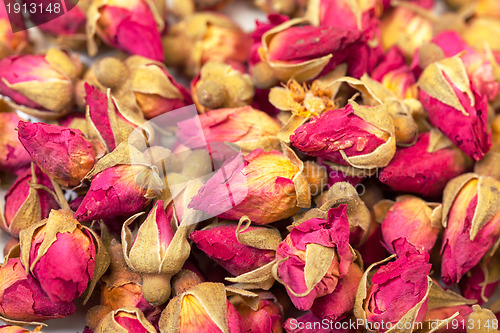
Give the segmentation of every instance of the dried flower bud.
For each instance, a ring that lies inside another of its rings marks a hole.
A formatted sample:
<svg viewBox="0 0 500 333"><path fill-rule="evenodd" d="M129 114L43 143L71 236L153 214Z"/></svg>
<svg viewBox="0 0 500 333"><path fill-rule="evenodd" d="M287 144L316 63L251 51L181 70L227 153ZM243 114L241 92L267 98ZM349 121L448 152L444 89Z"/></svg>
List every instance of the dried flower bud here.
<svg viewBox="0 0 500 333"><path fill-rule="evenodd" d="M441 224L441 218L442 206L439 204L428 203L417 197L406 195L397 198L395 204L386 200L380 201L378 205L388 203L390 206L385 216L375 216L384 220L381 225L383 238L386 246L393 254L395 252L392 246L393 242L399 238L404 238L422 252L430 252L432 249L437 239Z"/></svg>
<svg viewBox="0 0 500 333"><path fill-rule="evenodd" d="M418 81L420 87L419 98L429 115L430 122L439 129L468 156L479 161L488 151L491 144L491 133L487 127L487 101L486 96L481 96L472 85L466 71L463 61L458 57L444 59L428 66L424 71Z"/></svg>
<svg viewBox="0 0 500 333"><path fill-rule="evenodd" d="M28 36L26 30L22 30L25 28L25 24L22 19L18 21L13 18L11 20L9 17L5 6L0 8L0 59L13 54L17 54L28 48ZM14 33L13 30L13 26L18 31Z"/></svg>
<svg viewBox="0 0 500 333"><path fill-rule="evenodd" d="M174 298L169 302L160 319L159 326L161 332L220 332L237 333L242 332L241 318L235 308L226 298L226 290L223 284L219 283L206 282L196 286L184 293Z"/></svg>
<svg viewBox="0 0 500 333"><path fill-rule="evenodd" d="M93 177L90 188L74 216L80 221L89 221L108 218L118 216L130 216L144 209L150 202L152 198L159 196L159 185L161 181L155 171L148 167L143 165L117 164L98 173Z"/></svg>
<svg viewBox="0 0 500 333"><path fill-rule="evenodd" d="M441 194L448 181L466 171L468 164L468 159L446 138L439 131L431 131L431 133L424 133L420 134L414 146L398 149L390 163L380 171L379 180L395 191L416 193L425 197L435 197Z"/></svg>
<svg viewBox="0 0 500 333"><path fill-rule="evenodd" d="M249 56L251 41L248 35L239 27L237 23L220 13L210 12L200 12L187 17L183 20L170 28L163 41L166 57L165 63L169 66L182 66L187 75L194 77L199 71L203 64L212 61L227 63L243 63L247 61Z"/></svg>
<svg viewBox="0 0 500 333"><path fill-rule="evenodd" d="M89 54L93 56L97 53L97 46L95 40L95 34L107 44L131 54L135 54L159 61L163 61L164 57L160 33L164 27L164 22L160 15L159 11L153 1L133 0L125 2L117 0L101 0L92 2L87 13L87 35Z"/></svg>
<svg viewBox="0 0 500 333"><path fill-rule="evenodd" d="M76 186L80 184L82 180L93 167L96 159L96 154L92 145L84 136L80 130L75 130L54 125L50 125L42 123L32 123L20 121L18 126L19 128L19 140L26 149L32 158L47 175L51 177L59 184L68 187Z"/></svg>
<svg viewBox="0 0 500 333"><path fill-rule="evenodd" d="M72 212L61 210L53 210L47 219L38 224L22 230L20 234L21 261L29 272L39 281L42 288L47 294L51 300L62 302L70 302L83 294L89 285L91 286L89 293L91 293L95 284L106 270L110 259L102 256L107 256L107 252L100 248L100 241L91 230L80 225L72 216Z"/></svg>
<svg viewBox="0 0 500 333"><path fill-rule="evenodd" d="M187 291L197 285L203 282L206 282L206 279L202 273L191 263L188 260L184 265L181 271L172 277L171 284L172 292L172 296L175 297Z"/></svg>
<svg viewBox="0 0 500 333"><path fill-rule="evenodd" d="M73 104L73 82L77 75L77 69L73 61L65 52L55 49L49 49L45 55L26 55L6 57L0 61L0 94L8 98L7 103L20 110L33 116L48 120L59 118L70 112Z"/></svg>
<svg viewBox="0 0 500 333"><path fill-rule="evenodd" d="M193 149L197 148L203 137L207 143L218 142L230 142L238 144L245 151L252 150L258 146L260 148L266 144L275 148L277 146L275 137L281 127L278 121L272 118L264 112L255 109L250 106L240 107L242 108L212 110L193 118L179 122L177 135L180 141L185 145Z"/></svg>
<svg viewBox="0 0 500 333"><path fill-rule="evenodd" d="M432 281L428 276L431 268L429 261L429 253L422 254L412 245L404 239L398 239L393 243L397 257L395 261L382 265L371 278L371 283L367 282L368 276L376 264L371 265L364 274L359 287L354 308L354 314L358 320L363 320L365 327L380 332L384 332L396 325L412 325L416 322L420 322L424 319L427 309L429 291ZM383 263L395 256L393 256L377 264Z"/></svg>
<svg viewBox="0 0 500 333"><path fill-rule="evenodd" d="M104 318L96 329L94 333L113 333L117 332L130 333L156 333L157 331L152 324L148 322L141 310L133 307L125 307L111 312Z"/></svg>
<svg viewBox="0 0 500 333"><path fill-rule="evenodd" d="M44 186L49 190L54 190L50 180L38 167L34 166L19 173L18 177L5 196L5 225L0 225L5 231L14 236L18 236L21 230L34 224L48 217L51 210L59 208L58 203L50 193L44 189L37 189L31 185L35 186L40 185Z"/></svg>
<svg viewBox="0 0 500 333"><path fill-rule="evenodd" d="M322 193L323 189L329 182L329 178L328 171L327 167L315 162L311 161L304 161L304 174L308 181L312 196L318 195Z"/></svg>
<svg viewBox="0 0 500 333"><path fill-rule="evenodd" d="M342 109L328 111L299 127L290 138L291 143L301 151L312 156L318 156L340 165L351 166L362 169L371 169L386 166L394 155L396 148L393 119L387 111L387 107L383 105L378 107L362 107L353 102Z"/></svg>
<svg viewBox="0 0 500 333"><path fill-rule="evenodd" d="M259 54L263 62L267 63L273 71L275 77L284 82L292 78L300 82L306 81L315 78L324 70L332 69L346 60L349 56L362 42L362 36L359 31L338 27L318 27L307 25L308 19L294 19L283 23L266 32L261 39L263 43L259 50Z"/></svg>
<svg viewBox="0 0 500 333"><path fill-rule="evenodd" d="M430 41L433 35L433 22L427 18L418 14L411 10L406 8L398 7L383 20L381 26L381 43L386 50L393 46L398 46L407 58L411 59L419 47Z"/></svg>
<svg viewBox="0 0 500 333"><path fill-rule="evenodd" d="M316 299L311 308L311 312L313 313L322 319L327 319L331 321L337 321L343 319L346 315L352 311L355 301L357 290L363 274L363 272L357 264L352 264L349 269L349 272L338 280L337 286L332 293Z"/></svg>
<svg viewBox="0 0 500 333"><path fill-rule="evenodd" d="M139 273L143 278L143 294L145 299L150 303L156 305L164 304L168 300L171 290L170 281L171 277L179 272L189 255L190 248L186 238L186 231L185 227L179 227L176 232L172 228L171 222L168 218L163 208L163 202L159 199L140 228L134 240L128 227L141 213L134 216L124 223L122 231L122 242L125 260L130 268L135 272Z"/></svg>
<svg viewBox="0 0 500 333"><path fill-rule="evenodd" d="M500 233L500 218L499 201L497 193L500 188L500 183L492 178L470 174L465 174L450 181L445 188L443 196L443 212L442 221L445 228L443 236L441 274L443 281L449 285L458 282L464 274L478 264L483 256L494 246Z"/></svg>
<svg viewBox="0 0 500 333"><path fill-rule="evenodd" d="M242 107L251 103L254 96L254 89L252 81L249 75L232 66L232 65L214 61L208 61L202 66L198 75L191 83L191 89L194 101L201 113L205 112L212 109Z"/></svg>
<svg viewBox="0 0 500 333"><path fill-rule="evenodd" d="M31 158L17 138L17 131L15 130L20 120L23 120L14 112L0 112L0 169L5 170L16 170L30 164Z"/></svg>
<svg viewBox="0 0 500 333"><path fill-rule="evenodd" d="M121 99L122 94L129 93L133 94L132 98L144 115L146 119L151 119L167 112L192 104L190 93L186 88L174 80L174 79L163 64L138 56L131 56L125 61L129 74L129 82L125 82L125 91L117 93Z"/></svg>
<svg viewBox="0 0 500 333"><path fill-rule="evenodd" d="M296 156L286 155L277 151L265 152L261 149L256 149L244 158L244 164L237 158L223 166L205 183L196 196L193 197L188 207L199 210L211 215L226 219L239 220L241 216L247 216L254 224L268 224L292 216L301 208L297 205L310 205L310 195L309 188L302 187L307 181L301 171L302 165Z"/></svg>
<svg viewBox="0 0 500 333"><path fill-rule="evenodd" d="M353 259L353 255L349 246L349 223L347 219L345 204L333 209L328 210L328 220L316 218L305 221L291 229L290 233L278 247L276 254L276 264L273 269L276 279L286 287L288 295L297 309L304 311L310 309L315 299L332 293L336 288L340 278L347 275Z"/></svg>
<svg viewBox="0 0 500 333"><path fill-rule="evenodd" d="M43 290L37 280L32 275L27 275L24 267L19 258L10 258L4 263L0 269L0 281L2 281L0 288L0 315L2 320L6 322L11 322L15 324L36 321L42 321L53 318L62 318L71 315L75 312L76 308L72 302L56 301L51 300Z"/></svg>
<svg viewBox="0 0 500 333"><path fill-rule="evenodd" d="M192 232L189 237L196 245L201 250L207 254L207 256L218 263L231 274L235 276L241 275L259 268L274 260L276 247L282 241L279 232L275 229L270 229L263 227L256 227L250 226L242 231L241 225L233 224L224 224L220 225L211 225L201 230ZM255 242L261 241L265 244L264 246L255 244L251 245L245 239Z"/></svg>
<svg viewBox="0 0 500 333"><path fill-rule="evenodd" d="M242 318L242 331L249 333L282 333L283 313L282 308L274 296L274 295L268 292L259 293L260 300L257 306L257 309L253 309L242 297L236 296L231 298L230 300Z"/></svg>

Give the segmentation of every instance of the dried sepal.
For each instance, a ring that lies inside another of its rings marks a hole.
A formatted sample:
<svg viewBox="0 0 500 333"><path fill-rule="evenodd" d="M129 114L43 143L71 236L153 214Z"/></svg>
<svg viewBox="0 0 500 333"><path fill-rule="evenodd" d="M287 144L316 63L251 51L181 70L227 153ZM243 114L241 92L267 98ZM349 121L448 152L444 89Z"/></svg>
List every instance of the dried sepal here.
<svg viewBox="0 0 500 333"><path fill-rule="evenodd" d="M458 194L465 185L470 181L474 179L478 179L478 195L477 204L472 221L470 232L470 240L473 240L483 226L489 222L497 212L497 208L500 207L500 197L497 195L500 190L500 182L490 177L481 176L472 173L468 173L455 178L449 182L444 191L443 198L443 212L442 223L445 228L448 223L448 216L455 199Z"/></svg>
<svg viewBox="0 0 500 333"><path fill-rule="evenodd" d="M260 298L259 294L243 289L237 287L233 285L229 286L226 286L226 295L230 297L231 296L236 296L240 298L255 311L258 307L258 303L259 305Z"/></svg>
<svg viewBox="0 0 500 333"><path fill-rule="evenodd" d="M274 284L275 280L272 269L275 264L275 261L272 261L267 264L259 268L236 277L228 277L224 278L228 281L236 284L232 285L241 289L250 289L248 290L258 289L269 290Z"/></svg>
<svg viewBox="0 0 500 333"><path fill-rule="evenodd" d="M283 152L283 155L287 157L291 162L299 168L299 170L294 176L292 180L294 183L295 190L297 198L297 206L303 208L309 208L311 204L311 192L308 181L304 173L304 163L289 146L282 142L281 143L281 148Z"/></svg>
<svg viewBox="0 0 500 333"><path fill-rule="evenodd" d="M238 226L235 232L237 240L241 243L245 245L260 249L267 250L276 250L279 244L282 240L280 232L276 229L271 227L256 227L257 229L247 231L251 224L251 220L247 216L243 216L238 223Z"/></svg>
<svg viewBox="0 0 500 333"><path fill-rule="evenodd" d="M94 271L92 278L89 283L87 288L86 295L84 299L83 303L86 304L90 298L97 284L101 279L108 269L111 263L111 258L109 253L101 238L90 228L83 226L83 229L87 230L91 235L94 241L96 249L96 253ZM102 230L105 230L105 226L101 223L101 234L103 234Z"/></svg>
<svg viewBox="0 0 500 333"><path fill-rule="evenodd" d="M193 296L196 298L215 325L224 333L229 333L229 326L227 316L227 310L225 305L227 301L226 296L226 287L220 283L205 282L197 285L180 295L171 300L163 312L159 322L160 332L164 333L169 332L179 332L181 329L181 313L183 298L187 296Z"/></svg>
<svg viewBox="0 0 500 333"><path fill-rule="evenodd" d="M432 153L438 151L438 150L447 148L453 146L453 143L440 131L433 127L430 131L429 143L428 147L427 152Z"/></svg>
<svg viewBox="0 0 500 333"><path fill-rule="evenodd" d="M110 312L102 319L95 331L95 333L132 333L128 329L118 323L115 317L121 313L127 314L132 316L129 317L138 321L142 327L138 328L139 324L135 324L134 327L136 329L141 329L141 332L153 333L157 332L153 325L149 323L144 314L140 309L133 307L125 307Z"/></svg>

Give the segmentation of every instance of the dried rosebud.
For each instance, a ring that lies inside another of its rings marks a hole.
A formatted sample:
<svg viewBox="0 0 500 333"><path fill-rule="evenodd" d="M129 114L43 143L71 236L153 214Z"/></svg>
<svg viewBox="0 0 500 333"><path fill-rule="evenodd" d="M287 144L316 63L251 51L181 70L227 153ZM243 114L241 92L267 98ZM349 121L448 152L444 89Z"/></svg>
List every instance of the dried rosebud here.
<svg viewBox="0 0 500 333"><path fill-rule="evenodd" d="M337 286L332 293L316 299L311 308L311 312L313 313L322 319L327 319L330 321L338 321L345 318L346 315L352 311L355 301L357 290L363 274L363 272L357 264L352 264L347 274L339 279Z"/></svg>
<svg viewBox="0 0 500 333"><path fill-rule="evenodd" d="M28 36L26 30L24 30L25 24L22 19L16 20L13 15L12 19L9 17L5 6L0 7L0 59L13 54L17 54L25 50L28 46ZM18 32L12 32L14 27Z"/></svg>
<svg viewBox="0 0 500 333"><path fill-rule="evenodd" d="M283 314L283 310L274 295L268 292L263 292L259 294L260 301L258 302L257 309L253 309L242 297L236 296L232 297L230 300L242 318L242 326L243 332L252 333L282 333Z"/></svg>
<svg viewBox="0 0 500 333"><path fill-rule="evenodd" d="M193 149L198 147L200 142L205 139L207 143L216 142L230 142L238 144L244 150L260 147L268 141L270 145L274 141L273 139L279 131L281 127L278 121L272 118L264 112L255 109L249 106L238 108L233 108L213 110L195 117L178 123L178 129L177 136L183 144Z"/></svg>
<svg viewBox="0 0 500 333"><path fill-rule="evenodd" d="M2 321L13 321L17 323L22 322L42 321L53 318L62 318L71 315L75 312L76 308L72 302L56 301L50 299L40 286L37 280L31 275L27 275L26 271L19 258L12 258L7 260L0 269L0 281L2 281L0 288L0 314Z"/></svg>
<svg viewBox="0 0 500 333"><path fill-rule="evenodd" d="M29 55L11 56L0 60L0 94L8 98L7 103L20 110L33 116L48 120L59 118L70 112L73 104L73 82L77 75L77 69L73 61L65 52L55 49L49 49L45 55Z"/></svg>
<svg viewBox="0 0 500 333"><path fill-rule="evenodd" d="M237 220L246 215L255 224L268 224L292 216L300 209L299 204L310 206L310 193L307 185L307 189L300 185L306 184L307 181L301 171L301 161L295 156L291 156L289 152L283 154L277 151L265 152L261 149L256 149L244 158L244 164L237 158L224 165L205 183L196 196L192 197L189 207L220 218Z"/></svg>
<svg viewBox="0 0 500 333"><path fill-rule="evenodd" d="M395 203L388 203L391 205L386 214L381 224L383 239L387 248L394 253L392 246L393 242L399 238L404 238L422 252L430 252L434 245L437 239L441 224L441 214L442 208L440 204L428 203L417 197L406 195L397 198Z"/></svg>
<svg viewBox="0 0 500 333"><path fill-rule="evenodd" d="M191 90L194 101L200 113L213 109L222 108L232 108L241 107L250 104L254 96L254 87L250 76L236 67L228 64L211 60L207 62L202 66L198 75L191 83Z"/></svg>
<svg viewBox="0 0 500 333"><path fill-rule="evenodd" d="M499 280L490 281L488 274L491 268L486 265L479 264L474 267L468 272L464 276L460 281L459 285L461 292L464 297L468 299L475 300L477 304L481 305L487 301L489 297L493 295L497 287L500 282Z"/></svg>
<svg viewBox="0 0 500 333"><path fill-rule="evenodd" d="M154 1L134 0L125 2L117 0L99 0L93 2L89 8L87 14L87 35L89 54L93 56L97 53L97 46L95 40L95 34L107 44L111 46L131 54L135 54L159 61L163 61L164 57L160 33L164 27L164 22Z"/></svg>
<svg viewBox="0 0 500 333"><path fill-rule="evenodd" d="M379 172L379 180L395 191L416 193L425 197L435 197L441 194L448 181L466 171L468 164L468 158L438 131L432 131L429 133L424 133L420 134L414 146L398 149L390 163Z"/></svg>
<svg viewBox="0 0 500 333"><path fill-rule="evenodd" d="M263 62L267 63L272 70L275 77L284 82L293 78L299 82L307 81L316 77L324 70L330 70L345 61L360 45L364 38L359 31L340 27L319 27L307 25L308 19L294 19L283 23L266 32L261 39L263 43L259 50L259 54Z"/></svg>
<svg viewBox="0 0 500 333"><path fill-rule="evenodd" d="M470 157L479 161L488 151L491 144L491 133L487 126L487 98L478 94L477 90L471 83L463 62L459 57L452 57L430 64L421 75L418 82L420 88L419 99L429 115L430 122L439 129L455 144Z"/></svg>
<svg viewBox="0 0 500 333"><path fill-rule="evenodd" d="M372 265L365 271L359 287L353 312L358 320L363 320L364 327L380 332L384 332L396 325L405 325L421 322L424 318L427 310L429 289L433 281L428 277L431 267L428 253L421 253L412 245L404 239L398 239L393 244L397 256L395 261L387 263L379 268L368 283L368 275L376 264ZM383 263L395 256L393 256L379 263Z"/></svg>
<svg viewBox="0 0 500 333"><path fill-rule="evenodd" d="M19 130L19 140L27 150L31 157L45 173L59 184L68 187L77 186L92 168L96 160L96 153L90 142L86 139L81 131L42 123L32 123L20 121L18 126Z"/></svg>
<svg viewBox="0 0 500 333"><path fill-rule="evenodd" d="M494 179L469 173L455 178L448 183L443 194L443 212L442 219L444 230L441 252L442 256L441 275L444 282L449 285L453 284L459 281L465 273L474 267L496 242L500 232L500 218L499 201L497 193L500 188L500 183Z"/></svg>
<svg viewBox="0 0 500 333"><path fill-rule="evenodd" d="M128 89L126 87L124 92L117 92L118 98L122 98L123 94L128 93L132 93L132 98L144 115L146 119L151 119L160 115L192 104L192 101L189 90L174 80L172 76L168 71L165 65L140 56L131 56L124 62L130 74L129 78ZM101 82L105 82L101 77L108 77L107 70L102 73L97 73L98 78ZM119 83L124 84L124 82Z"/></svg>
<svg viewBox="0 0 500 333"><path fill-rule="evenodd" d="M496 80L493 67L491 61L484 55L480 53L467 44L456 31L446 31L436 35L431 42L441 48L445 57L451 57L461 53L460 57L463 61L465 67L470 78L472 86L476 89L479 95L486 95L489 101L493 100L498 96L500 89L500 84Z"/></svg>
<svg viewBox="0 0 500 333"><path fill-rule="evenodd" d="M52 210L48 218L38 224L22 230L20 234L21 260L26 268L39 281L42 288L53 301L70 302L83 294L92 280L98 280L107 268L107 264L96 256L106 254L99 249L99 240L90 230L80 225L72 216L72 212L63 210Z"/></svg>
<svg viewBox="0 0 500 333"><path fill-rule="evenodd" d="M205 276L197 269L195 265L188 261L184 265L181 271L172 277L171 284L172 292L172 296L175 297L187 291L193 287L203 282L207 282Z"/></svg>
<svg viewBox="0 0 500 333"><path fill-rule="evenodd" d="M250 37L240 28L238 24L228 17L220 13L212 12L199 12L187 17L175 25L169 28L168 33L163 40L166 57L165 63L169 66L179 66L183 68L187 75L194 77L199 71L203 64L209 61L213 61L225 63L238 63L243 64L248 60L251 43Z"/></svg>
<svg viewBox="0 0 500 333"><path fill-rule="evenodd" d="M23 120L14 112L0 112L0 169L7 170L16 170L30 164L31 158L17 138L17 131L15 130L20 120Z"/></svg>
<svg viewBox="0 0 500 333"><path fill-rule="evenodd" d="M174 298L169 302L160 319L159 326L161 332L219 332L238 333L242 332L241 318L234 306L226 299L226 290L223 284L219 283L206 282L196 286L184 293Z"/></svg>
<svg viewBox="0 0 500 333"><path fill-rule="evenodd" d="M340 278L347 275L353 259L353 255L349 246L349 224L346 214L346 205L341 205L337 208L333 208L328 211L328 220L316 218L305 221L291 229L290 233L278 247L276 254L276 264L273 269L276 279L286 287L288 295L297 309L304 311L310 309L315 299L332 293L336 288ZM311 266L314 260L316 267Z"/></svg>
<svg viewBox="0 0 500 333"><path fill-rule="evenodd" d="M162 184L156 172L147 166L141 165L118 164L109 168L105 169L94 176L91 183L90 188L75 214L75 217L80 221L89 221L108 218L118 216L130 216L142 210L150 203L151 199L159 195L158 184Z"/></svg>
<svg viewBox="0 0 500 333"><path fill-rule="evenodd" d="M310 188L311 194L313 196L321 194L325 186L328 185L330 180L327 167L318 163L311 161L304 161L304 174L306 178Z"/></svg>
<svg viewBox="0 0 500 333"><path fill-rule="evenodd" d="M433 22L427 18L407 8L397 7L381 22L381 41L382 45L386 50L393 46L398 46L407 58L411 59L420 46L430 41L433 36Z"/></svg>
<svg viewBox="0 0 500 333"><path fill-rule="evenodd" d="M22 327L18 326L17 326L3 325L5 326L0 326L0 333L43 333L41 330L41 326L37 327L34 331L31 331Z"/></svg>
<svg viewBox="0 0 500 333"><path fill-rule="evenodd" d="M111 312L106 316L103 319L95 331L95 333L113 333L117 332L138 333L156 333L157 331L152 324L148 322L141 310L133 307L125 307Z"/></svg>
<svg viewBox="0 0 500 333"><path fill-rule="evenodd" d="M189 255L190 248L186 238L186 231L185 227L181 227L174 231L171 224L163 208L163 202L158 200L144 222L140 227L134 239L131 232L128 227L141 213L135 215L124 223L122 231L122 242L125 260L131 269L142 276L143 280L142 286L144 298L150 303L156 305L164 304L168 300L171 290L170 281L171 277L179 272Z"/></svg>
<svg viewBox="0 0 500 333"><path fill-rule="evenodd" d="M387 111L387 107L383 105L378 107L363 107L352 102L341 109L328 111L313 119L309 122L299 127L290 138L291 143L302 152L312 156L317 156L337 164L345 166L351 166L362 169L371 169L386 166L394 155L396 148L393 119Z"/></svg>
<svg viewBox="0 0 500 333"><path fill-rule="evenodd" d="M51 182L47 175L42 172L38 167L34 166L21 172L15 182L8 191L5 196L5 225L0 225L1 228L13 236L18 236L21 230L34 224L48 217L51 210L59 208L58 203L50 193L44 189L37 189L29 185L40 185L44 186L49 190L53 190Z"/></svg>
<svg viewBox="0 0 500 333"><path fill-rule="evenodd" d="M144 122L144 118L141 113L139 115L128 108L122 106L108 91L108 94L103 93L96 88L85 83L85 92L86 90L85 102L87 106L87 111L86 115L88 126L89 139L96 140L100 142L110 152L114 150L121 142L128 141L133 130Z"/></svg>
<svg viewBox="0 0 500 333"><path fill-rule="evenodd" d="M276 247L282 241L279 232L275 229L269 229L265 227L258 227L250 226L242 231L241 225L233 224L222 224L220 225L211 225L204 229L192 232L189 237L196 245L202 251L210 258L218 263L232 275L237 276L252 271L265 265L274 260ZM266 244L258 247L247 245L244 236L254 242L260 239Z"/></svg>

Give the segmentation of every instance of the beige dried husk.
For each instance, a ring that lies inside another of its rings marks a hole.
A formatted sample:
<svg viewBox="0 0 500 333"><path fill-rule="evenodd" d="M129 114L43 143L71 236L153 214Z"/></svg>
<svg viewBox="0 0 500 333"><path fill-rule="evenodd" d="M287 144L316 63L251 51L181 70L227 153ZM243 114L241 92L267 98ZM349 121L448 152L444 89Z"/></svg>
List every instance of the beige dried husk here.
<svg viewBox="0 0 500 333"><path fill-rule="evenodd" d="M102 320L96 329L94 333L126 333L131 332L122 326L115 320L115 316L119 313L122 312L134 315L144 328L146 332L151 333L157 333L157 332L153 325L148 321L143 313L140 309L133 307L125 307L120 309L109 312Z"/></svg>

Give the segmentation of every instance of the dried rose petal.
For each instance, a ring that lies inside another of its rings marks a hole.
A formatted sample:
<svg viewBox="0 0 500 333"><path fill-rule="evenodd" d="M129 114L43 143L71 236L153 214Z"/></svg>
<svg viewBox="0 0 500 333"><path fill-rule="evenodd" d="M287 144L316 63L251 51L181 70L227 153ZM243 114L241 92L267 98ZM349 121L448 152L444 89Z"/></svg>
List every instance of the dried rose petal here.
<svg viewBox="0 0 500 333"><path fill-rule="evenodd" d="M461 279L459 284L462 294L465 298L477 301L478 304L481 305L491 296L493 295L500 281L487 281L486 273L483 269L482 265L476 265Z"/></svg>
<svg viewBox="0 0 500 333"><path fill-rule="evenodd" d="M242 327L244 332L251 333L275 333L282 332L283 314L282 308L271 293L259 293L260 300L256 311L243 301L237 301L231 300L235 306L242 319Z"/></svg>
<svg viewBox="0 0 500 333"><path fill-rule="evenodd" d="M335 291L340 278L347 275L352 262L353 256L349 247L349 223L347 219L345 205L341 205L337 208L333 208L328 211L328 221L317 218L308 220L292 228L290 233L278 247L276 254L277 270L277 276L287 288L287 293L297 309L304 311L310 309L315 299L330 294ZM320 255L324 267L320 270L310 271L308 260L317 260ZM312 285L310 281L315 281ZM314 255L309 253L313 251Z"/></svg>
<svg viewBox="0 0 500 333"><path fill-rule="evenodd" d="M32 158L45 173L61 185L68 187L77 186L92 168L96 160L96 153L91 143L86 139L81 131L42 123L32 123L20 121L18 126L19 128L19 140L26 149Z"/></svg>
<svg viewBox="0 0 500 333"><path fill-rule="evenodd" d="M17 138L17 133L16 129L17 125L22 119L15 112L0 112L0 168L6 170L17 170L30 164L31 158Z"/></svg>

